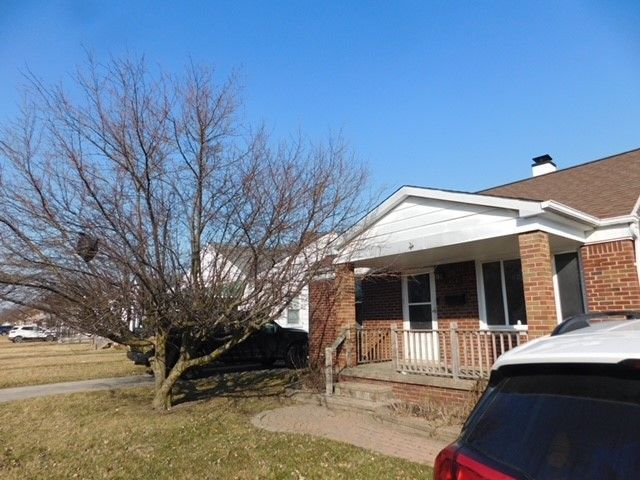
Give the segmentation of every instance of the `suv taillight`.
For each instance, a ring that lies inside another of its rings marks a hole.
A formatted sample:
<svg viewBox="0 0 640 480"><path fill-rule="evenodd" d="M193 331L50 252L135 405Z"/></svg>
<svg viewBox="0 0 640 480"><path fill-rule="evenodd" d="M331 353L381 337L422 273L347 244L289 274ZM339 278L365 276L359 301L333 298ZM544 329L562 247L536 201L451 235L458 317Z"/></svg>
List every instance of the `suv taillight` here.
<svg viewBox="0 0 640 480"><path fill-rule="evenodd" d="M515 480L514 478L496 470L462 453L460 453L455 445L450 445L440 452L435 460L434 480Z"/></svg>

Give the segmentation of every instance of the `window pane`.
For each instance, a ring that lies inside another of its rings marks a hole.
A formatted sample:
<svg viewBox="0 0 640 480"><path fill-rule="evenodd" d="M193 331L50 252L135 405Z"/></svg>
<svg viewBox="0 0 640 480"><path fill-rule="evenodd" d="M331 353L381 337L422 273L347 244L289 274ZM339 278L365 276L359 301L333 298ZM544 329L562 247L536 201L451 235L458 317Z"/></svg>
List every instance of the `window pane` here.
<svg viewBox="0 0 640 480"><path fill-rule="evenodd" d="M408 293L408 300L410 304L415 303L430 302L430 280L428 274L421 275L411 276L407 277Z"/></svg>
<svg viewBox="0 0 640 480"><path fill-rule="evenodd" d="M359 278L355 280L355 299L356 303L360 303L362 302L364 297L363 292L363 283L362 279Z"/></svg>
<svg viewBox="0 0 640 480"><path fill-rule="evenodd" d="M362 323L364 319L364 305L362 302L358 302L355 304L356 320L356 321L358 325L362 325Z"/></svg>
<svg viewBox="0 0 640 480"><path fill-rule="evenodd" d="M555 256L557 278L559 290L562 317L563 319L569 316L584 313L583 297L577 253L568 253Z"/></svg>
<svg viewBox="0 0 640 480"><path fill-rule="evenodd" d="M432 329L432 314L430 305L409 305L409 311L410 329Z"/></svg>
<svg viewBox="0 0 640 480"><path fill-rule="evenodd" d="M299 324L300 322L300 311L299 309L295 309L289 308L287 311L287 320L288 324Z"/></svg>
<svg viewBox="0 0 640 480"><path fill-rule="evenodd" d="M482 264L485 302L487 319L487 325L505 325L503 298L500 265L500 261Z"/></svg>
<svg viewBox="0 0 640 480"><path fill-rule="evenodd" d="M520 260L510 260L503 263L504 270L505 282L509 320L509 325L517 325L519 320L523 326L527 323L525 302L523 284L521 264Z"/></svg>

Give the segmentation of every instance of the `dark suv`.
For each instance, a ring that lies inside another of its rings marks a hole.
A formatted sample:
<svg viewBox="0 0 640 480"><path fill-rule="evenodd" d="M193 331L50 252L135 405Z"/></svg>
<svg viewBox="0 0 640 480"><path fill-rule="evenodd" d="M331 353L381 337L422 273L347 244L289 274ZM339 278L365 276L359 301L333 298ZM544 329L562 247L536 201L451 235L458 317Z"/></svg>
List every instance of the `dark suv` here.
<svg viewBox="0 0 640 480"><path fill-rule="evenodd" d="M599 316L574 319L558 328L552 336L532 341L505 354L495 364L487 389L465 424L458 440L440 453L436 460L434 475L435 480L505 480L516 479L539 480L627 480L640 478L640 322L634 314L626 320Z"/></svg>
<svg viewBox="0 0 640 480"><path fill-rule="evenodd" d="M256 362L269 366L280 360L289 368L301 368L307 365L308 347L308 333L302 330L282 327L273 323L265 325L243 342L237 345L221 356L219 360L225 363ZM221 340L213 336L206 337L192 348L191 354L194 358L208 353L222 344ZM168 343L167 360L168 370L175 365L180 347L179 343L181 336L177 332L171 336ZM132 348L126 355L137 364L150 366L150 360L156 352L152 349L147 351Z"/></svg>

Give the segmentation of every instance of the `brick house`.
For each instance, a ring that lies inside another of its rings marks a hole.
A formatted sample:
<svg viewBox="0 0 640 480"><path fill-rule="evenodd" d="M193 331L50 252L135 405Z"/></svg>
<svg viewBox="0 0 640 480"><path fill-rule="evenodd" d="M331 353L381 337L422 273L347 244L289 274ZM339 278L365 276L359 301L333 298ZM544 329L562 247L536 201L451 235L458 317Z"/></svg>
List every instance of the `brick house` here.
<svg viewBox="0 0 640 480"><path fill-rule="evenodd" d="M428 399L464 400L478 377L486 377L491 365L500 353L531 338L548 334L563 318L577 313L631 309L640 310L639 257L640 150L635 150L558 171L549 155L534 158L532 178L474 193L405 186L396 191L361 221L348 236L346 245L335 261L335 273L319 279L310 286L310 357L312 364L331 365L332 382L347 380L391 385L397 397L413 402Z"/></svg>

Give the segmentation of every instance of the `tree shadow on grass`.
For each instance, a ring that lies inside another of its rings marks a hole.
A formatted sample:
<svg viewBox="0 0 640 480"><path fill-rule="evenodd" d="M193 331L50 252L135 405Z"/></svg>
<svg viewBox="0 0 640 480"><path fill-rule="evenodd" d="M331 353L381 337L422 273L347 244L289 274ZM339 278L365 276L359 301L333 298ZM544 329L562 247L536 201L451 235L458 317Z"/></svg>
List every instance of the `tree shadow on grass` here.
<svg viewBox="0 0 640 480"><path fill-rule="evenodd" d="M246 365L233 368L229 367L215 371L211 371L207 377L181 381L174 390L173 405L177 405L189 402L204 400L217 397L240 398L275 397L282 395L287 387L295 383L298 377L297 371L281 368L266 369L258 365Z"/></svg>

